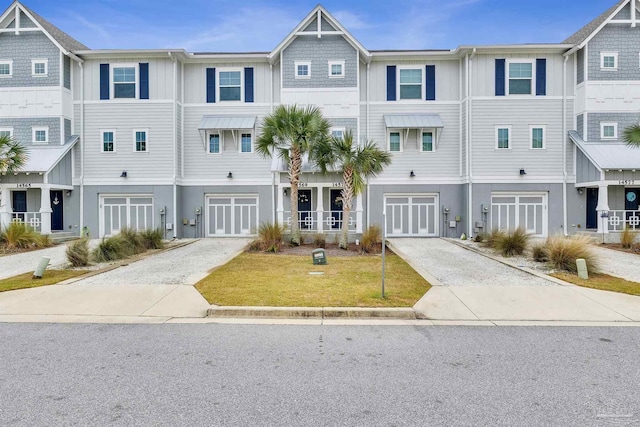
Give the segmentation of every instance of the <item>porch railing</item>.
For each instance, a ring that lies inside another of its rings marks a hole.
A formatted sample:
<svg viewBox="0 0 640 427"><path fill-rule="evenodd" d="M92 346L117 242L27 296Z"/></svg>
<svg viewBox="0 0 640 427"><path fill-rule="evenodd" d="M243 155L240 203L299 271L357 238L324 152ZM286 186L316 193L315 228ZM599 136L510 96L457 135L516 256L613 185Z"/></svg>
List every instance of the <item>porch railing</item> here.
<svg viewBox="0 0 640 427"><path fill-rule="evenodd" d="M624 231L627 227L635 231L640 229L640 210L610 210L608 213L608 221L609 231L618 232Z"/></svg>
<svg viewBox="0 0 640 427"><path fill-rule="evenodd" d="M23 223L31 227L36 231L41 232L41 212L13 212L11 215L11 222Z"/></svg>
<svg viewBox="0 0 640 427"><path fill-rule="evenodd" d="M298 220L300 231L318 231L322 230L323 232L340 231L343 223L343 211L298 211ZM349 226L349 232L357 232L356 212L351 211L348 220ZM287 226L291 226L291 211L284 211L284 222ZM321 221L321 227L319 227L319 221Z"/></svg>

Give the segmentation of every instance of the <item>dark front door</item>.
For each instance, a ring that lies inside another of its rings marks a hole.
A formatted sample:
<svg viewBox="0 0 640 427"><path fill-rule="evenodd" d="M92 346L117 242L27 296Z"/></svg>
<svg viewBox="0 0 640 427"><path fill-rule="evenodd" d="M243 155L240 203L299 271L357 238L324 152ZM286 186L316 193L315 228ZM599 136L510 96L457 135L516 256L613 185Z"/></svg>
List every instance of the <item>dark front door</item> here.
<svg viewBox="0 0 640 427"><path fill-rule="evenodd" d="M300 221L300 229L307 229L311 228L310 223L306 221L312 221L311 212L311 189L298 189L298 213ZM306 219L309 218L309 220Z"/></svg>
<svg viewBox="0 0 640 427"><path fill-rule="evenodd" d="M331 205L330 207L331 211L331 215L333 219L332 224L332 229L341 229L342 223L342 199L341 190L337 189L330 190Z"/></svg>
<svg viewBox="0 0 640 427"><path fill-rule="evenodd" d="M50 191L51 206L52 210L51 219L51 231L61 231L64 229L63 220L63 192L58 190Z"/></svg>
<svg viewBox="0 0 640 427"><path fill-rule="evenodd" d="M640 196L640 189L636 188L625 188L625 210L638 210L640 206L639 202Z"/></svg>
<svg viewBox="0 0 640 427"><path fill-rule="evenodd" d="M15 216L21 219L24 223L25 219L25 215L20 213L27 212L27 191L13 191L12 194L12 208L14 213L19 213Z"/></svg>
<svg viewBox="0 0 640 427"><path fill-rule="evenodd" d="M586 219L586 229L597 229L598 214L596 209L598 202L598 198L599 188L587 188Z"/></svg>

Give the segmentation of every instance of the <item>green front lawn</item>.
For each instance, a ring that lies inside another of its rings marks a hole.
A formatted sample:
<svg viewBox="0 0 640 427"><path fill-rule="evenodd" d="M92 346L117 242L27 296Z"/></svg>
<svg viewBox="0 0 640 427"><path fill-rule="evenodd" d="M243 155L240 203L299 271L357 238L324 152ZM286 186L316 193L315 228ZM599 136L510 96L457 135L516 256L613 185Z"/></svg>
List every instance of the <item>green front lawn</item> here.
<svg viewBox="0 0 640 427"><path fill-rule="evenodd" d="M556 273L551 275L557 278L574 284L580 286L594 289L610 291L629 294L631 295L640 296L640 283L628 281L624 279L604 274L589 274L589 279L587 280L580 279L577 275L568 273Z"/></svg>
<svg viewBox="0 0 640 427"><path fill-rule="evenodd" d="M431 285L397 255L391 254L386 256L386 266L385 299L381 298L381 256L330 257L326 266L312 265L311 256L282 255L255 253L243 253L225 265L215 270L207 277L199 282L196 287L209 303L226 306L242 306L375 307L412 307L429 289ZM322 275L309 274L322 271Z"/></svg>
<svg viewBox="0 0 640 427"><path fill-rule="evenodd" d="M27 273L20 275L0 280L0 292L30 288L55 284L65 280L85 274L88 271L78 270L46 270L42 279L32 279L33 273Z"/></svg>

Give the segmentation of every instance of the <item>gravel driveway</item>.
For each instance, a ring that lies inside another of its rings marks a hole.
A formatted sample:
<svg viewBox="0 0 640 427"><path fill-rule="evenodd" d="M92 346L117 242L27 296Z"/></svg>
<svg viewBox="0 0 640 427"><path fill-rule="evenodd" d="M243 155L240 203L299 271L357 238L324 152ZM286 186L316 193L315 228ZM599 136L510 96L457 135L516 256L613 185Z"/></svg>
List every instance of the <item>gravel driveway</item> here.
<svg viewBox="0 0 640 427"><path fill-rule="evenodd" d="M205 276L210 269L225 263L239 252L249 243L251 239L231 238L211 238L209 239L202 239L188 245L157 254L123 267L76 282L80 284L111 284L116 285L121 284L162 285L193 284Z"/></svg>
<svg viewBox="0 0 640 427"><path fill-rule="evenodd" d="M611 275L623 278L630 281L640 282L640 256L635 254L627 253L621 251L600 247L593 244L593 249L597 256L599 265L602 272Z"/></svg>
<svg viewBox="0 0 640 427"><path fill-rule="evenodd" d="M50 266L53 267L61 266L66 263L66 259L65 255L66 247L65 243L53 247L34 251L9 255L0 257L0 279L2 279L34 271L40 258L45 256L50 258Z"/></svg>
<svg viewBox="0 0 640 427"><path fill-rule="evenodd" d="M480 286L484 285L503 286L515 285L556 286L553 282L542 279L503 264L460 247L454 244L438 238L403 238L401 239L389 239L392 245L402 253L403 258L411 260L413 264L419 266L428 272L446 286Z"/></svg>

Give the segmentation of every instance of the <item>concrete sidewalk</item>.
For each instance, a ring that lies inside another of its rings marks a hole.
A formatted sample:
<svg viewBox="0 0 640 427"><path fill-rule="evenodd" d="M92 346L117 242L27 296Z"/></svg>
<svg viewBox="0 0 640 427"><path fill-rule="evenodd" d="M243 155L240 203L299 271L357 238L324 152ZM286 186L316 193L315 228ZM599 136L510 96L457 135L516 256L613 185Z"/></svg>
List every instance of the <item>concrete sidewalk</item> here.
<svg viewBox="0 0 640 427"><path fill-rule="evenodd" d="M583 288L553 279L546 279L506 265L441 239L390 239L391 249L406 260L434 286L414 307L417 314L429 319L459 321L567 321L590 322L640 322L640 297L617 293Z"/></svg>

